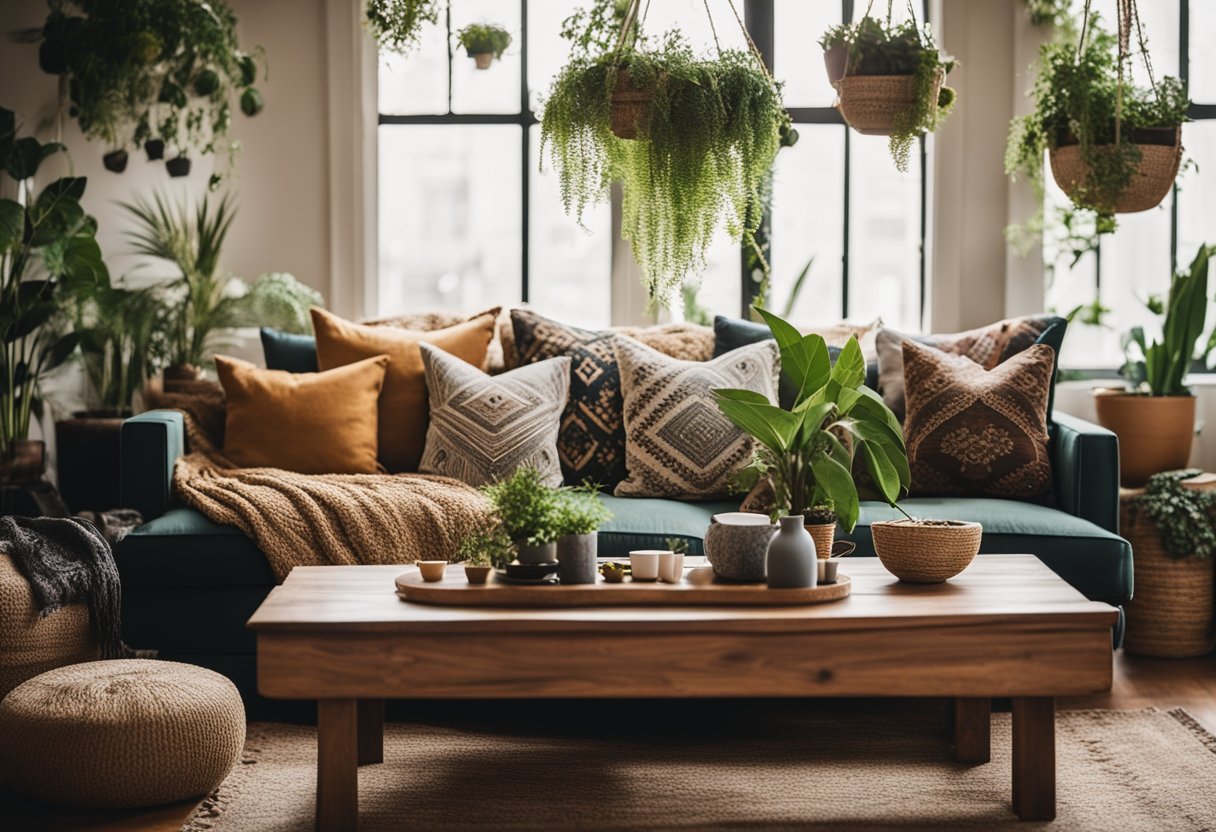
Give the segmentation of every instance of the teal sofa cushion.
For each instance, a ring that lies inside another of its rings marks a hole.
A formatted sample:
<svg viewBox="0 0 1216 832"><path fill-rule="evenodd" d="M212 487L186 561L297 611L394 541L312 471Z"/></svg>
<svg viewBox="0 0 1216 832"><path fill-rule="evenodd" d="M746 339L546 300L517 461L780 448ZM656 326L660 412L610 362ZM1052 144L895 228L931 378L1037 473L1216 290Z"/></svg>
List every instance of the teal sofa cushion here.
<svg viewBox="0 0 1216 832"><path fill-rule="evenodd" d="M192 508L176 507L132 530L115 548L115 558L125 587L227 587L245 585L272 586L277 582L263 552L240 530L231 526L216 524Z"/></svg>
<svg viewBox="0 0 1216 832"><path fill-rule="evenodd" d="M739 501L683 502L665 499L617 497L601 494L600 499L614 516L601 527L598 542L598 552L601 557L619 557L639 549L668 549L668 539L682 539L689 543L689 554L703 555L702 541L713 514L738 510Z"/></svg>
<svg viewBox="0 0 1216 832"><path fill-rule="evenodd" d="M262 326L260 333L266 367L273 370L282 370L294 373L319 372L316 341L313 335L294 334Z"/></svg>

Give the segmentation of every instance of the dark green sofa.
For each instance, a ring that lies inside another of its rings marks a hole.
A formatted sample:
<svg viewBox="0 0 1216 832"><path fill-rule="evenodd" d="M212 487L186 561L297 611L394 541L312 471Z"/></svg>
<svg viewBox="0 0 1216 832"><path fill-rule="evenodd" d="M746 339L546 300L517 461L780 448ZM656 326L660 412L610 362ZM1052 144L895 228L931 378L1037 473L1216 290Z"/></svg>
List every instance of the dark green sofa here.
<svg viewBox="0 0 1216 832"><path fill-rule="evenodd" d="M229 675L248 696L256 689L254 670L255 641L244 623L275 584L274 576L258 547L237 529L212 523L194 510L173 504L170 485L173 466L185 445L181 415L171 411L152 411L125 421L122 431L122 503L141 511L146 521L119 544L115 553L123 585L124 638L134 647L160 649L162 657L204 665ZM1129 544L1118 535L1118 442L1110 431L1058 414L1051 432L1057 507L982 498L911 498L902 503L912 515L980 521L985 526L981 553L1033 553L1090 599L1121 605L1132 598L1132 554ZM682 503L668 500L603 497L615 515L600 534L600 554L618 557L632 549L665 547L666 538L687 538L692 553L700 555L702 537L714 513L737 509L737 502ZM848 537L858 544L858 555L873 555L869 524L898 515L882 503L863 503L860 523Z"/></svg>

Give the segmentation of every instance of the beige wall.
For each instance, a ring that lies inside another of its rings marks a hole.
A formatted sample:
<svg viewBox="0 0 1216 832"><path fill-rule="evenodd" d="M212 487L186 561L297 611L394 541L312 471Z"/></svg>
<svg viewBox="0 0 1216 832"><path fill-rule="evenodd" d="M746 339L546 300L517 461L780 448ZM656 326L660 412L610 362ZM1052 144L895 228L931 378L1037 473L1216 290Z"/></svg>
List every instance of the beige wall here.
<svg viewBox="0 0 1216 832"><path fill-rule="evenodd" d="M229 186L239 198L240 210L224 252L223 264L236 274L251 278L268 271L285 271L330 296L329 164L325 0L230 0L240 20L239 33L242 46L264 45L270 72L269 79L258 83L267 103L263 112L253 119L236 114L232 134L243 145ZM211 170L210 160L195 159L190 178L170 180L162 164L147 162L142 150L133 153L126 172L118 176L103 169L101 159L107 148L86 142L70 121L64 137L77 173L89 177L84 206L99 221L99 241L115 279L136 269L138 262L124 255L127 223L116 203L162 189L170 195L203 193ZM13 44L5 37L0 38L0 104L16 111L27 129L44 124L39 137L50 139L58 82L37 68L37 47ZM41 24L46 12L46 0L3 0L0 4L0 32Z"/></svg>

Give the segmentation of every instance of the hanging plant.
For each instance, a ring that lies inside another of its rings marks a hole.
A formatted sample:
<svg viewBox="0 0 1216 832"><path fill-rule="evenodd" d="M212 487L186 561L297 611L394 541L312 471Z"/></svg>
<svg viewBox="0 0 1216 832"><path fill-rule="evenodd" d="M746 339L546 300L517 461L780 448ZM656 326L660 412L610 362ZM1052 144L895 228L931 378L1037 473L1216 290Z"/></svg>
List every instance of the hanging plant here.
<svg viewBox="0 0 1216 832"><path fill-rule="evenodd" d="M820 39L829 79L838 92L840 112L848 125L862 134L888 136L891 154L899 171L908 172L912 148L921 136L936 131L953 109L957 95L954 89L944 85L945 76L954 68L954 60L937 50L928 26L919 28L910 2L908 21L892 24L893 0L889 0L886 22L870 15L868 7L865 17L855 23L831 28Z"/></svg>
<svg viewBox="0 0 1216 832"><path fill-rule="evenodd" d="M1042 47L1034 89L1035 111L1012 122L1006 148L1006 171L1011 177L1026 176L1043 195L1043 155L1048 152L1054 179L1076 207L1096 213L1098 234L1115 230L1114 214L1147 210L1159 204L1169 192L1178 174L1182 153L1180 130L1190 104L1184 84L1174 77L1155 79L1134 2L1119 0L1118 38L1104 31L1087 1L1077 45L1062 40ZM1131 61L1130 38L1133 27L1137 33L1140 51L1151 84L1148 90L1132 85L1124 65Z"/></svg>
<svg viewBox="0 0 1216 832"><path fill-rule="evenodd" d="M405 55L417 45L423 23L437 23L440 5L438 0L368 0L365 9L365 22L371 34L382 48Z"/></svg>
<svg viewBox="0 0 1216 832"><path fill-rule="evenodd" d="M721 225L736 239L752 240L760 223L763 186L789 124L778 87L754 51L719 50L715 58L700 59L675 31L653 47L639 34L638 0L632 0L619 18L612 0L600 0L581 20L590 22L578 33L569 20L565 31L574 42L573 58L557 77L544 106L541 143L558 175L565 210L581 219L588 206L608 199L610 183L622 183L622 235L631 242L652 299L666 305L688 275L703 267L705 251ZM605 26L619 23L615 45L603 52Z"/></svg>
<svg viewBox="0 0 1216 832"><path fill-rule="evenodd" d="M51 11L42 27L18 32L17 39L38 44L40 68L65 79L62 106L88 139L102 141L109 149L105 160L106 168L119 173L126 167L126 150L148 142L150 159L168 143L180 154L193 150L207 155L219 149L230 127L232 102L237 95L257 100L257 108L241 107L248 116L261 110L261 94L253 87L259 71L255 56L240 49L236 33L236 16L223 0L49 0ZM224 145L231 155L238 148L235 142Z"/></svg>
<svg viewBox="0 0 1216 832"><path fill-rule="evenodd" d="M458 43L465 49L469 57L474 58L477 69L482 70L489 69L493 60L500 59L512 41L511 34L501 27L493 24L470 24L457 32Z"/></svg>

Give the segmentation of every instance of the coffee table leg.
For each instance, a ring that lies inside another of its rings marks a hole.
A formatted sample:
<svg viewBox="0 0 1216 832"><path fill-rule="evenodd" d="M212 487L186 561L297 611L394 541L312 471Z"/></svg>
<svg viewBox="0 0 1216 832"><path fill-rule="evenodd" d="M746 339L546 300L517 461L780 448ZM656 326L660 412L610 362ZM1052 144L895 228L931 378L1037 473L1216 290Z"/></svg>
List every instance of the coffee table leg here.
<svg viewBox="0 0 1216 832"><path fill-rule="evenodd" d="M1055 699L1050 697L1013 698L1012 728L1013 736L1013 808L1021 820L1053 820L1056 814L1055 751Z"/></svg>
<svg viewBox="0 0 1216 832"><path fill-rule="evenodd" d="M958 762L972 764L981 764L990 762L991 699L982 698L956 698L954 702L954 737L956 758Z"/></svg>
<svg viewBox="0 0 1216 832"><path fill-rule="evenodd" d="M318 763L316 821L317 832L357 832L357 822L358 708L356 699L323 699L318 701Z"/></svg>
<svg viewBox="0 0 1216 832"><path fill-rule="evenodd" d="M357 706L358 732L358 765L383 763L383 735L385 704L384 699L360 699Z"/></svg>

